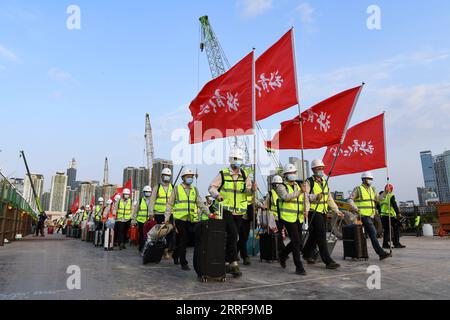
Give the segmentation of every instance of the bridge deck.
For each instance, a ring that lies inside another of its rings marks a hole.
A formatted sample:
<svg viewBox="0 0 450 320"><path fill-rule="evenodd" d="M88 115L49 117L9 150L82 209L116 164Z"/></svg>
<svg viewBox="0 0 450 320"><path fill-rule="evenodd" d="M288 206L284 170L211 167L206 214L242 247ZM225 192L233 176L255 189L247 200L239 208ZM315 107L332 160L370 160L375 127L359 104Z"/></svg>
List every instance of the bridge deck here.
<svg viewBox="0 0 450 320"><path fill-rule="evenodd" d="M307 267L308 277L295 276L292 259L288 259L288 269L282 270L278 264L261 263L255 257L251 266L242 268L244 275L239 279L228 278L227 283L212 283L202 284L197 281L194 271L186 272L175 266L169 261L163 261L159 266L142 265L135 246L123 251L106 252L78 240L68 239L60 235L52 235L42 239L29 237L21 241L9 244L0 249L0 299L130 299L314 299L447 299L450 295L450 239L403 237L402 241L408 248L394 251L394 257L380 263L370 247L371 260L364 262L342 261L342 242L338 243L334 253L335 258L343 266L337 271L327 271L322 264ZM81 290L68 290L66 285L67 277L66 270L69 265L78 265L81 270ZM369 290L366 285L368 275L365 270L372 264L381 266L381 290ZM192 248L188 252L191 257Z"/></svg>

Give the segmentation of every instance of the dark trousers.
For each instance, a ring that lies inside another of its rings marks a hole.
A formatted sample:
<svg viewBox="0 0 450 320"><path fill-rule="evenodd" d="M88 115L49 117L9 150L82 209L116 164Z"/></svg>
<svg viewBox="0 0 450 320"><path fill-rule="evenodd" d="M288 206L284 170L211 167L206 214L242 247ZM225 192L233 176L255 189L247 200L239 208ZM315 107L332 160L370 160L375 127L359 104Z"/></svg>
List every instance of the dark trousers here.
<svg viewBox="0 0 450 320"><path fill-rule="evenodd" d="M282 233L284 226L283 222L277 219L276 224L278 231L278 233L280 238L279 247L279 253L283 252L284 248L285 250L285 245L283 239L283 235ZM300 242L303 243L303 241Z"/></svg>
<svg viewBox="0 0 450 320"><path fill-rule="evenodd" d="M58 235L59 233L63 228L62 226L61 226L59 226L56 232Z"/></svg>
<svg viewBox="0 0 450 320"><path fill-rule="evenodd" d="M422 226L418 225L420 226L416 227L416 237L422 237L423 235L423 230Z"/></svg>
<svg viewBox="0 0 450 320"><path fill-rule="evenodd" d="M186 258L186 250L189 240L190 235L190 231L194 226L194 224L188 221L175 220L176 232L177 230L176 237L176 241L175 250L173 254L174 261L178 259L181 265L188 265L188 262Z"/></svg>
<svg viewBox="0 0 450 320"><path fill-rule="evenodd" d="M37 226L36 230L36 234L34 235L39 236L39 232L41 235L42 236L44 236L44 223L38 223Z"/></svg>
<svg viewBox="0 0 450 320"><path fill-rule="evenodd" d="M242 216L233 216L229 211L224 211L223 218L226 223L226 262L230 263L234 262L238 260L237 245L238 235L242 221Z"/></svg>
<svg viewBox="0 0 450 320"><path fill-rule="evenodd" d="M400 245L400 230L399 221L395 218L391 217L391 224L393 231L392 238L394 247ZM381 219L383 226L383 233L384 231L383 240L383 246L389 246L390 241L389 232L389 217L386 216L382 216Z"/></svg>
<svg viewBox="0 0 450 320"><path fill-rule="evenodd" d="M247 244L249 237L251 226L252 221L244 219L242 219L241 225L239 229L239 239L237 249L240 254L241 258L244 259L248 257L247 246Z"/></svg>
<svg viewBox="0 0 450 320"><path fill-rule="evenodd" d="M305 258L312 258L315 249L317 244L323 262L327 265L333 261L329 253L327 244L326 235L326 214L319 213L315 212L309 212L309 236L305 245L303 252Z"/></svg>
<svg viewBox="0 0 450 320"><path fill-rule="evenodd" d="M124 245L126 244L127 240L128 228L129 230L130 224L130 220L126 222L116 222L117 228L117 242L119 246L123 244Z"/></svg>
<svg viewBox="0 0 450 320"><path fill-rule="evenodd" d="M290 238L290 243L280 252L280 257L285 258L292 252L294 263L297 268L302 268L303 266L301 259L302 241L302 228L303 224L301 224L297 219L297 222L291 223L284 221L282 222L286 228Z"/></svg>
<svg viewBox="0 0 450 320"><path fill-rule="evenodd" d="M145 244L144 237L144 223L138 222L138 231L139 235L138 244L138 250L141 251L143 250Z"/></svg>
<svg viewBox="0 0 450 320"><path fill-rule="evenodd" d="M369 237L371 241L373 247L376 252L379 256L383 255L385 253L381 246L380 245L377 236L377 231L374 224L374 220L370 217L364 216L362 216L362 221L364 228L365 232Z"/></svg>

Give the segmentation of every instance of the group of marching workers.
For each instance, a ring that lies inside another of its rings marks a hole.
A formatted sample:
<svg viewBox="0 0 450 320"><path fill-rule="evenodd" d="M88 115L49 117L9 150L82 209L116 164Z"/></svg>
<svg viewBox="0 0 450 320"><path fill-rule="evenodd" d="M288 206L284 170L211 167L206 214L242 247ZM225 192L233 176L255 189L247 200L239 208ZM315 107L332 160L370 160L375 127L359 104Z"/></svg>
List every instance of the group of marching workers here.
<svg viewBox="0 0 450 320"><path fill-rule="evenodd" d="M244 265L251 265L247 250L247 245L255 208L266 211L275 223L272 232L283 233L289 239L286 245L284 241L278 255L278 260L282 268L286 268L286 261L291 253L298 275L307 275L302 260L312 265L319 262L318 252L327 269L336 269L341 266L332 259L327 244L327 218L330 211L341 219L345 216L339 209L332 196L325 173L325 164L320 160L313 160L312 165L312 176L304 181L299 181L299 174L295 165L287 164L280 175L274 176L269 193L262 202L255 198L257 186L251 171L244 166L244 151L235 148L229 155L229 166L220 171L209 186L209 193L204 202L194 183L195 174L193 170L183 169L181 173L181 182L175 186L171 184L172 178L172 170L165 168L161 173L161 183L153 188L146 186L142 191L142 198L133 203L129 189L124 189L122 194L105 203L101 197L93 210L88 206L69 218L72 226L82 225L92 231L106 226L115 230L115 241L120 250L126 248L129 227L138 228L139 232L138 250L142 252L144 247L148 223L173 226L173 237L168 235L165 259L173 259L174 265L181 265L182 270L190 270L186 254L186 248L192 235L192 227L203 221L220 217L226 224L226 241L225 250L226 272L236 277L243 275L238 265L241 257ZM388 220L397 218L398 212L392 185L387 185L382 193L377 194L373 185L374 177L368 172L362 175L362 183L354 189L348 202L352 212L358 216L357 222L362 225L380 259L384 260L392 255L383 248L391 248ZM385 230L383 245L378 242L374 219L378 206ZM400 242L398 224L392 223L394 229L393 244L394 248L405 248ZM309 234L305 244L303 238L304 224L308 225Z"/></svg>

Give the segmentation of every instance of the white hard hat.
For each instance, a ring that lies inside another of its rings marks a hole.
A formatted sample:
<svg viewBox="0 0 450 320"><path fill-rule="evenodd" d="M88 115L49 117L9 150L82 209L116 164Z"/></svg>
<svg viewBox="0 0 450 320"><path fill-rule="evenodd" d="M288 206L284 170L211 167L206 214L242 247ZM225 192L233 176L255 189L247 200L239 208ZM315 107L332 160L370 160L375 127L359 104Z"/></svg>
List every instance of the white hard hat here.
<svg viewBox="0 0 450 320"><path fill-rule="evenodd" d="M131 193L131 191L127 188L126 187L123 191L123 194L126 195L130 195Z"/></svg>
<svg viewBox="0 0 450 320"><path fill-rule="evenodd" d="M181 177L183 177L187 175L195 175L194 171L188 168L184 168L181 173Z"/></svg>
<svg viewBox="0 0 450 320"><path fill-rule="evenodd" d="M108 199L106 203L108 205L110 205L114 202L110 199Z"/></svg>
<svg viewBox="0 0 450 320"><path fill-rule="evenodd" d="M172 172L170 168L165 168L161 171L161 175L165 175L172 176Z"/></svg>
<svg viewBox="0 0 450 320"><path fill-rule="evenodd" d="M368 171L368 172L363 173L361 177L361 179L371 179L373 180L374 178L372 172Z"/></svg>
<svg viewBox="0 0 450 320"><path fill-rule="evenodd" d="M319 167L325 167L325 165L322 160L313 160L311 166L312 169Z"/></svg>
<svg viewBox="0 0 450 320"><path fill-rule="evenodd" d="M143 188L143 192L152 192L152 190L150 186L146 186Z"/></svg>
<svg viewBox="0 0 450 320"><path fill-rule="evenodd" d="M101 196L98 200L98 202L104 202L104 198L102 197Z"/></svg>
<svg viewBox="0 0 450 320"><path fill-rule="evenodd" d="M244 159L244 151L240 149L232 149L230 152L229 159L230 157L230 162L235 160L235 159L243 161Z"/></svg>
<svg viewBox="0 0 450 320"><path fill-rule="evenodd" d="M120 194L117 194L114 198L115 201L119 201L121 198Z"/></svg>
<svg viewBox="0 0 450 320"><path fill-rule="evenodd" d="M291 164L286 164L288 165L285 165L283 172L283 174L286 174L293 173L297 172L297 167L296 169L295 165Z"/></svg>
<svg viewBox="0 0 450 320"><path fill-rule="evenodd" d="M282 184L283 182L283 180L281 176L277 175L273 177L272 180L272 184Z"/></svg>

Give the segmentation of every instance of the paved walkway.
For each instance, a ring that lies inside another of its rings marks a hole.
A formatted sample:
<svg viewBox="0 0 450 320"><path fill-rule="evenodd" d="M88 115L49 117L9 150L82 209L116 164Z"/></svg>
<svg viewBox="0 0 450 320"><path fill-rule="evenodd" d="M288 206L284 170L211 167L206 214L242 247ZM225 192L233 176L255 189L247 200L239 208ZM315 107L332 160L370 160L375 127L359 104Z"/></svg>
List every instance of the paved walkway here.
<svg viewBox="0 0 450 320"><path fill-rule="evenodd" d="M229 278L226 283L211 283L203 284L197 281L194 271L186 272L175 266L169 261L164 261L158 265L143 265L135 246L123 251L106 252L83 242L58 235L52 235L42 239L29 237L19 242L15 242L0 248L0 300L19 299L60 299L65 300L80 299L199 299L306 299L311 300L326 299L446 299L450 297L450 239L405 237L401 240L408 248L394 251L394 257L380 263L373 251L369 247L371 259L366 262L342 261L342 242L338 243L334 252L335 259L343 266L337 271L326 270L322 264L307 267L308 276L304 277L295 275L292 259L288 259L288 269L282 270L277 263L261 263L257 258L253 259L251 267L241 267L244 274L240 279ZM368 278L367 269L369 265L378 265L381 269L381 290L368 290L366 283ZM81 270L81 290L68 290L66 284L69 275L66 271L69 265L78 265ZM192 255L191 248L188 256Z"/></svg>

